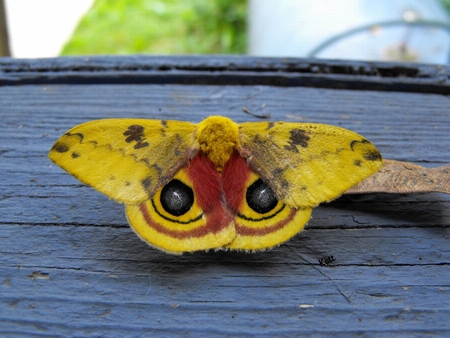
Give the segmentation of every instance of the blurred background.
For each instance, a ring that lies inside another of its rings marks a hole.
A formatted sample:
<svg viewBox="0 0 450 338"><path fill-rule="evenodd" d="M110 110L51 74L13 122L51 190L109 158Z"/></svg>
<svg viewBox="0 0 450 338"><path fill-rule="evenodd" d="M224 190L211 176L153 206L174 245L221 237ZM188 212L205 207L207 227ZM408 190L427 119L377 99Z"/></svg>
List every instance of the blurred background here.
<svg viewBox="0 0 450 338"><path fill-rule="evenodd" d="M402 61L446 64L450 63L450 0L244 0L27 0L0 0L0 50L2 55L23 58L55 57L61 55L130 54L246 54L258 56L297 57L313 57L335 59Z"/></svg>

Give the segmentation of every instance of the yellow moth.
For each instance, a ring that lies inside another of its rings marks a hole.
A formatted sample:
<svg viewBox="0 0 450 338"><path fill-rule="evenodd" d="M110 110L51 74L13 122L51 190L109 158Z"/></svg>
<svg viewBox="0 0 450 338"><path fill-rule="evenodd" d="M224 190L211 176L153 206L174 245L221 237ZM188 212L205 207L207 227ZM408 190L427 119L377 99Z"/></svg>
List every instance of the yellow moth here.
<svg viewBox="0 0 450 338"><path fill-rule="evenodd" d="M319 204L335 199L348 189L377 171L383 165L380 153L368 140L352 131L324 124L279 122L252 122L237 124L225 117L212 116L197 124L179 121L134 119L107 119L88 122L77 126L67 132L55 143L49 154L51 160L77 178L113 199L125 204L128 221L138 236L152 246L170 253L179 253L210 249L261 250L275 246L286 241L303 229L310 217L312 209Z"/></svg>

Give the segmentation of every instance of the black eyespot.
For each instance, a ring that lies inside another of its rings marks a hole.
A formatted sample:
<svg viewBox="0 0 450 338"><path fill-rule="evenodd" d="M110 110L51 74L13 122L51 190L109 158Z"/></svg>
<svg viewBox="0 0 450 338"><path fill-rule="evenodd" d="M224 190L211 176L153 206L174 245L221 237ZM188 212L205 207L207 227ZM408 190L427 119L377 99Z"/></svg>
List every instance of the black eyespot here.
<svg viewBox="0 0 450 338"><path fill-rule="evenodd" d="M176 179L174 179L164 186L161 192L160 198L161 204L166 212L172 215L176 216L180 216L186 213L192 206L194 202L194 197L193 190L188 186Z"/></svg>
<svg viewBox="0 0 450 338"><path fill-rule="evenodd" d="M258 179L247 189L246 196L247 203L251 209L261 214L266 213L270 211L275 208L278 202L277 198L276 198L272 189L260 179Z"/></svg>

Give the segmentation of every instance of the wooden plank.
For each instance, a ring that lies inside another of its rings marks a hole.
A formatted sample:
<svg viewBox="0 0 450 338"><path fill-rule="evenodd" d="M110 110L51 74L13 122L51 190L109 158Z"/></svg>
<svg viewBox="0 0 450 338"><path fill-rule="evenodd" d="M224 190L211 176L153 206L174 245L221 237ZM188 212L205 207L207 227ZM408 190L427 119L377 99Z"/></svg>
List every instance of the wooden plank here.
<svg viewBox="0 0 450 338"><path fill-rule="evenodd" d="M86 335L90 326L95 326L94 331L109 335L115 332L138 332L155 329L162 335L184 335L179 330L183 327L192 335L212 335L217 332L234 335L259 332L270 335L313 333L318 330L328 334L343 332L348 334L376 331L383 322L382 334L418 334L427 326L435 334L448 329L448 323L436 321L450 316L448 305L443 298L449 290L441 264L443 260L449 261L448 228L404 229L315 230L307 230L287 245L268 252L254 254L214 252L174 257L153 250L138 240L131 230L73 226L64 227L12 226L3 228L15 251L2 254L9 265L0 269L3 277L2 320L12 326L21 327L21 334L34 332L34 328L38 323L43 332L61 335L75 334ZM317 266L317 258L330 253L336 256L336 261L328 267ZM426 255L415 256L419 250L426 250ZM257 326L266 323L266 331ZM334 252L326 252L332 244ZM211 324L203 324L206 318Z"/></svg>
<svg viewBox="0 0 450 338"><path fill-rule="evenodd" d="M442 194L422 194L391 196L380 194L344 197L316 209L306 230L284 245L263 253L211 252L172 256L152 249L138 239L127 225L122 206L78 182L47 159L47 152L55 140L70 127L91 119L118 117L182 119L197 122L213 113L228 116L239 122L257 119L241 109L270 114L272 120L311 121L339 125L359 132L375 143L385 157L433 166L450 164L449 96L429 92L387 91L334 89L332 85L315 88L257 85L216 84L198 85L143 83L85 84L83 79L76 85L69 84L67 74L76 63L83 64L83 59L7 62L10 71L2 74L0 93L2 123L0 127L0 207L2 214L0 225L0 335L11 336L207 336L358 336L444 336L450 334L450 294L449 275L450 197ZM114 75L113 65L141 64L141 68L169 64L195 68L202 64L210 73L225 72L226 59L161 58L113 58L106 61L100 58L96 64ZM255 67L248 59L235 58L228 68L237 68L241 77L251 77L243 65ZM44 83L51 70L59 74L66 84ZM321 267L319 260L333 255L336 261ZM425 82L412 76L408 80L418 88ZM370 83L383 82L389 87L389 80L374 77ZM284 61L273 59L286 67L279 73L289 72ZM44 75L37 79L39 64ZM6 85L8 81L29 84ZM415 75L427 67L418 66ZM261 65L268 67L266 59L261 59Z"/></svg>
<svg viewBox="0 0 450 338"><path fill-rule="evenodd" d="M265 85L291 87L295 86L321 88L386 91L397 91L446 94L450 93L449 66L424 65L401 63L365 62L286 58L265 58L234 56L159 56L155 57L137 56L124 58L97 56L80 58L67 57L53 59L21 60L5 59L0 62L0 85L29 84L105 84L110 83L119 84L154 83L196 85L210 84L221 85Z"/></svg>
<svg viewBox="0 0 450 338"><path fill-rule="evenodd" d="M448 146L450 138L447 132L449 97L435 94L400 93L302 88L283 88L263 86L249 87L229 86L139 85L47 85L3 86L1 94L3 116L8 118L8 123L1 126L0 138L3 142L3 152L7 151L10 156L21 151L40 151L54 142L62 133L76 124L95 119L117 117L184 119L198 122L209 115L220 114L228 116L239 122L258 120L241 109L245 106L253 112L270 114L272 120L308 121L332 124L351 129L365 136L376 144L386 158L416 162L449 163ZM35 131L42 142L30 142L28 134L30 128L39 128ZM29 142L27 148L13 147L14 142L6 140L11 137L22 142Z"/></svg>

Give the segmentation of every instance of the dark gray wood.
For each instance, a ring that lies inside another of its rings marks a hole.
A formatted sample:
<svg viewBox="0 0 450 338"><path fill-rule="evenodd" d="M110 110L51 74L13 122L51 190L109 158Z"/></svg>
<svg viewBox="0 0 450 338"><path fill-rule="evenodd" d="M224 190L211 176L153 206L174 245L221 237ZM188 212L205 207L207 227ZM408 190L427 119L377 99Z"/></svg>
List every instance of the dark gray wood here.
<svg viewBox="0 0 450 338"><path fill-rule="evenodd" d="M386 158L409 161L430 167L450 164L450 128L448 87L449 69L445 67L304 60L261 59L237 57L102 57L89 59L0 60L0 187L1 191L0 252L0 336L103 336L114 337L219 336L240 337L263 336L350 336L399 337L448 336L450 332L450 196L438 194L344 196L315 210L307 228L288 243L263 253L211 252L172 256L152 249L138 239L127 225L122 206L80 183L48 160L47 153L54 141L72 126L92 119L121 117L180 119L197 122L210 115L226 115L239 122L259 119L244 112L243 108L258 114L270 114L270 120L321 122L346 127L362 134L374 143ZM404 75L382 76L374 69L403 69ZM285 79L296 78L296 83L267 83L277 77ZM319 260L333 255L336 261L321 267ZM315 65L330 72L301 72Z"/></svg>
<svg viewBox="0 0 450 338"><path fill-rule="evenodd" d="M65 83L74 84L134 84L139 83L209 85L264 85L290 87L299 86L303 87L387 91L399 91L446 94L450 93L449 67L440 65L422 65L403 63L396 63L341 61L331 61L311 59L279 58L264 58L233 56L173 56L159 57L137 56L124 58L96 56L80 58L67 57L54 59L20 60L3 59L0 63L0 70L3 74L0 80L0 84L61 84Z"/></svg>

